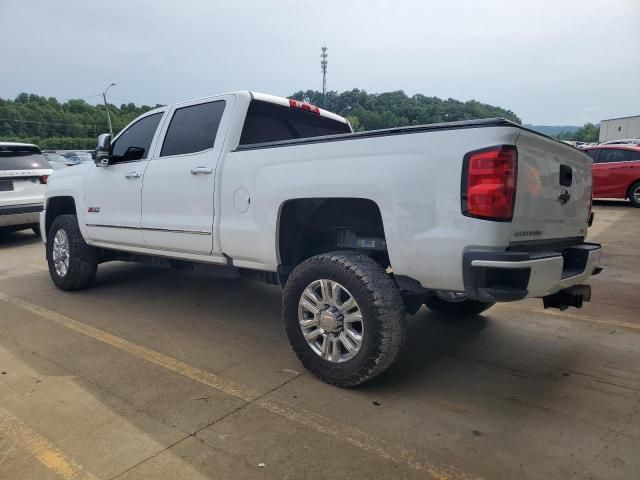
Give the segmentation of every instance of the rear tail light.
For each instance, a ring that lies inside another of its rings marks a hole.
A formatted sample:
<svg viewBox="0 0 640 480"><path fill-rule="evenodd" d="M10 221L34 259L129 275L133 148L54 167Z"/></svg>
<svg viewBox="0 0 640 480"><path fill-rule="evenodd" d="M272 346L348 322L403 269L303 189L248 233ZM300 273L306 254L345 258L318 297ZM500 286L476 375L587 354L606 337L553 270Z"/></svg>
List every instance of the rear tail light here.
<svg viewBox="0 0 640 480"><path fill-rule="evenodd" d="M289 99L289 103L291 108L295 108L300 109L311 112L311 113L320 114L320 109L317 107L306 102L299 101L294 99Z"/></svg>
<svg viewBox="0 0 640 480"><path fill-rule="evenodd" d="M39 179L41 184L47 184L48 182L48 175L42 175L44 176L40 176Z"/></svg>
<svg viewBox="0 0 640 480"><path fill-rule="evenodd" d="M463 167L461 201L463 215L476 218L499 221L508 221L512 220L515 201L517 169L517 149L513 146L503 145L470 152L464 156Z"/></svg>

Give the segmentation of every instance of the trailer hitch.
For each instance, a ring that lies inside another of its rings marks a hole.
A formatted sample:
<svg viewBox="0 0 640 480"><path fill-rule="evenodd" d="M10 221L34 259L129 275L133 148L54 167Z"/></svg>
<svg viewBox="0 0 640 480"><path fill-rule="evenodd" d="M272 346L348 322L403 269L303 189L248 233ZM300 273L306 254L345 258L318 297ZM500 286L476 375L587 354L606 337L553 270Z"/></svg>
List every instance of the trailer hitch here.
<svg viewBox="0 0 640 480"><path fill-rule="evenodd" d="M543 304L545 309L550 308L556 308L562 311L567 309L569 307L581 308L583 306L583 302L588 302L591 298L591 289L590 285L576 285L559 291L556 293L543 297Z"/></svg>

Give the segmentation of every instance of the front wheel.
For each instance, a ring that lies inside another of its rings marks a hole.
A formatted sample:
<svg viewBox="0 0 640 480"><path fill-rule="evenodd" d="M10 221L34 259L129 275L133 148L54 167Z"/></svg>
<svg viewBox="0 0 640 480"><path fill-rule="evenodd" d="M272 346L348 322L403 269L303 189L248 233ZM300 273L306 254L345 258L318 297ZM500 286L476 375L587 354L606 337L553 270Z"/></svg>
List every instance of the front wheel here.
<svg viewBox="0 0 640 480"><path fill-rule="evenodd" d="M343 387L349 387L361 384L379 374L391 365L398 355L405 341L405 311L401 296L392 278L372 259L359 253L348 251L338 251L318 255L308 259L296 267L286 282L283 297L283 318L290 343L304 367L325 382Z"/></svg>
<svg viewBox="0 0 640 480"><path fill-rule="evenodd" d="M442 292L438 291L435 295L429 297L424 300L425 306L431 310L440 313L454 316L459 318L477 315L487 310L492 307L495 303L478 301L466 298L464 295L452 292Z"/></svg>
<svg viewBox="0 0 640 480"><path fill-rule="evenodd" d="M628 196L631 203L634 207L636 207L640 208L640 182L636 182L630 187Z"/></svg>
<svg viewBox="0 0 640 480"><path fill-rule="evenodd" d="M50 275L55 285L62 290L76 290L86 288L92 284L96 274L98 262L98 253L96 249L86 244L79 229L77 218L73 215L62 215L55 218L48 232L48 238L46 248L46 253Z"/></svg>

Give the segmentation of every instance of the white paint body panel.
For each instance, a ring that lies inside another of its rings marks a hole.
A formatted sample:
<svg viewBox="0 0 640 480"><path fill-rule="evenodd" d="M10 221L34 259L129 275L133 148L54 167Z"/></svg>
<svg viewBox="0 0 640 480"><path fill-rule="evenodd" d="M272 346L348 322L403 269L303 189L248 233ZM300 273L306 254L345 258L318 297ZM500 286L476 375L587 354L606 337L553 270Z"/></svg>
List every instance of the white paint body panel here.
<svg viewBox="0 0 640 480"><path fill-rule="evenodd" d="M428 288L463 291L462 257L468 249L504 251L512 241L512 223L481 220L462 216L460 200L463 157L467 152L495 145L515 145L521 130L510 126L491 126L421 131L375 136L357 136L344 139L236 151L251 96L248 91L189 102L196 103L224 98L229 100L214 149L189 158L157 159L170 112L161 122L151 147L152 154L142 178L141 207L135 203L135 189L123 193L126 185L104 187L90 193L77 167L56 172L48 190L47 196L70 195L75 199L82 231L88 242L101 247L223 264L227 255L235 266L276 272L279 263L278 240L279 215L284 204L293 199L339 197L368 199L376 203L381 213L390 260L395 273L412 277ZM88 233L85 196L95 198L99 193L102 204L127 219L127 225L135 225L136 211L141 212L140 235L129 244ZM211 228L211 236L153 232L149 229L201 229ZM211 174L192 180L188 170L193 162L212 166ZM517 197L515 218L530 207L528 197ZM258 98L288 105L288 100L255 93ZM573 225L569 230L558 229L554 232L562 238L574 236ZM86 167L89 179L101 169L89 163ZM201 219L204 211L212 211L211 218ZM586 228L586 213L581 228ZM322 116L334 116L322 110ZM194 216L192 208L200 208Z"/></svg>

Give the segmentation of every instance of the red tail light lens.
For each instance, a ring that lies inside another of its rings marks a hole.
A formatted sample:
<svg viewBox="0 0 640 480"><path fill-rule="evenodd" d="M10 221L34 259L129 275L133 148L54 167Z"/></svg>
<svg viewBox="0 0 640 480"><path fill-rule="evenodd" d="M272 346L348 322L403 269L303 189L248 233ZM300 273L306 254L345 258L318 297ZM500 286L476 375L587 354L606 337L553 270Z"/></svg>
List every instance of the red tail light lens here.
<svg viewBox="0 0 640 480"><path fill-rule="evenodd" d="M464 215L477 218L499 221L508 221L512 220L515 201L517 169L517 149L513 146L503 145L470 152L465 156L463 164L462 192L461 196L462 210Z"/></svg>
<svg viewBox="0 0 640 480"><path fill-rule="evenodd" d="M320 109L317 107L308 103L299 101L294 99L289 99L289 103L291 108L296 108L308 111L312 113L319 114L320 114Z"/></svg>
<svg viewBox="0 0 640 480"><path fill-rule="evenodd" d="M41 175L39 179L41 184L47 184L48 182L48 175L43 175L42 177Z"/></svg>

